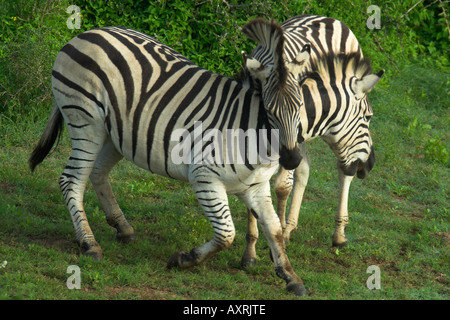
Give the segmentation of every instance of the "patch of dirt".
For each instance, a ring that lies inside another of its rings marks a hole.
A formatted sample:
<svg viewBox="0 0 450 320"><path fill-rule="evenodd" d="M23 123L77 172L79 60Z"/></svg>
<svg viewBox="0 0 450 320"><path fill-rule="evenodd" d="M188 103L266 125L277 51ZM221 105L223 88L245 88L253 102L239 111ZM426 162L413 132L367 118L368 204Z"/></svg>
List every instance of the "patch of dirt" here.
<svg viewBox="0 0 450 320"><path fill-rule="evenodd" d="M110 298L113 299L119 298L123 295L133 295L137 296L141 300L163 300L184 299L189 299L189 297L181 296L177 294L171 292L167 290L154 288L149 286L145 286L140 288L137 288L126 286L122 287L105 287L106 290L109 291Z"/></svg>
<svg viewBox="0 0 450 320"><path fill-rule="evenodd" d="M24 243L25 245L33 243L48 248L56 248L64 252L69 253L73 253L77 254L79 250L77 244L75 240L70 240L53 236L49 236L48 238L44 238L35 236L27 236L26 243L23 239L19 240L13 237L6 236L1 240L6 244L11 246L15 246L15 243L20 242Z"/></svg>
<svg viewBox="0 0 450 320"><path fill-rule="evenodd" d="M6 181L0 181L0 191L4 192L4 193L9 195L14 194L16 189L16 185L10 183Z"/></svg>
<svg viewBox="0 0 450 320"><path fill-rule="evenodd" d="M76 241L53 237L45 238L35 238L31 237L30 240L31 241L46 247L58 248L62 251L66 252L73 251L77 251L78 247Z"/></svg>
<svg viewBox="0 0 450 320"><path fill-rule="evenodd" d="M375 265L386 270L394 271L395 272L399 271L399 269L397 266L395 261L390 261L382 259L378 257L372 256L370 256L363 259L365 265L369 266L370 265Z"/></svg>
<svg viewBox="0 0 450 320"><path fill-rule="evenodd" d="M431 235L434 236L435 236L443 239L446 245L446 246L450 246L450 233L446 232L438 232Z"/></svg>

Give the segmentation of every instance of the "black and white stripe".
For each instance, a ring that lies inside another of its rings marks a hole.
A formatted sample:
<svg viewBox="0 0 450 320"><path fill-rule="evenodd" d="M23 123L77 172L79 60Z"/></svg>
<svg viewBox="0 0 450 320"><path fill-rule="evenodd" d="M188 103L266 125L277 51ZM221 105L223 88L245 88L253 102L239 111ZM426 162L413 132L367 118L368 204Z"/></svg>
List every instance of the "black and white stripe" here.
<svg viewBox="0 0 450 320"><path fill-rule="evenodd" d="M102 252L89 226L83 206L83 196L87 180L91 179L109 224L117 229L118 238L124 242L134 240L134 230L125 218L114 197L109 180L109 172L123 157L137 165L159 175L190 182L203 209L214 230L214 238L205 244L188 252L175 253L169 260L168 267L189 267L198 264L231 244L236 234L228 205L227 194L237 194L261 223L273 253L276 273L287 282L287 289L298 294L307 293L301 280L293 271L284 250L281 225L271 203L269 180L278 167L278 156L268 162L249 162L250 147L246 145L244 163L195 162L179 163L173 159L172 153L180 141L173 138L173 133L181 129L191 137L190 160L195 157L197 143L195 133L200 122L203 136L212 128L223 132L227 129L253 130L267 134L261 138L270 141L268 129L279 129L280 142L285 151L286 162L292 165L299 150L295 144L299 117L285 117L283 104L295 99L295 105L301 105L299 90L293 83L303 68L291 68L276 49L284 46L284 36L277 25L258 20L246 25L245 30L259 29L251 38L267 48L278 65L276 71L266 66L261 66L270 82L262 78L263 90L257 92L243 82L212 73L197 66L172 49L148 36L130 29L115 27L95 29L78 35L62 48L56 59L52 73L52 84L55 102L50 121L30 160L32 170L45 158L55 141L65 120L72 143L72 151L59 183L74 224L77 240L85 253L100 260ZM305 65L310 53L305 48L300 61ZM205 150L211 142L201 140L200 150ZM250 65L256 61L249 56L247 60ZM270 101L266 97L281 97ZM268 125L269 118L273 126Z"/></svg>
<svg viewBox="0 0 450 320"><path fill-rule="evenodd" d="M307 64L305 73L300 75L299 84L304 104L298 106L300 121L298 136L302 159L299 165L293 172L280 168L275 184L275 189L278 199L278 211L284 231L284 239L288 242L291 231L297 228L298 215L304 191L308 180L310 161L303 143L319 136L326 141L337 157L340 186L340 201L333 238L333 245L340 246L347 242L344 231L348 221L347 205L349 186L355 173L359 178L365 178L374 165L374 154L369 129L369 123L373 113L367 95L379 80L384 71L373 75L369 60L364 58L359 44L354 34L344 23L332 18L310 15L304 15L289 19L281 25L284 32L285 42L284 52L287 61L292 61L307 43L311 45L311 58ZM259 46L252 53L256 60L265 62L271 59ZM251 261L256 258L253 248L255 241L251 241L244 255L245 259ZM286 202L293 187L294 189L291 205L287 219L285 219ZM258 235L250 234L248 238L255 239ZM257 81L249 79L259 89ZM250 226L249 233L257 228ZM255 223L250 221L250 225Z"/></svg>

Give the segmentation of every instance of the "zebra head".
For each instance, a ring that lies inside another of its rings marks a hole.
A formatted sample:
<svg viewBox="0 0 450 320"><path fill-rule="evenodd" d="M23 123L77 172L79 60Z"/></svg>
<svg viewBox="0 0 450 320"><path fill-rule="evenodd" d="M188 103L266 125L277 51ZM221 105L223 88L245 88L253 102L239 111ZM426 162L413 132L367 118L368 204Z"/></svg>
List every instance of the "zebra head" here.
<svg viewBox="0 0 450 320"><path fill-rule="evenodd" d="M310 45L306 44L301 51L291 62L287 62L284 53L284 46L285 40L281 26L274 22L270 22L260 19L255 19L244 26L242 31L248 38L257 42L266 53L264 61L259 61L243 52L246 68L252 79L256 81L261 93L264 106L271 128L279 130L280 164L288 170L296 168L301 160L300 151L297 140L300 121L299 108L304 104L299 84L299 74L303 72L310 58Z"/></svg>
<svg viewBox="0 0 450 320"><path fill-rule="evenodd" d="M328 61L325 65L320 63L315 67L312 61L312 69L317 68L321 77L331 77L323 82L331 83L331 87L346 94L340 94L339 102L335 112L342 116L336 116L333 122L331 122L323 138L327 142L338 158L338 166L345 175L352 176L356 174L358 178L364 179L373 167L375 160L374 150L371 137L369 130L369 124L373 114L372 108L368 100L367 94L371 91L382 77L384 69L375 74L373 73L369 59L363 58L360 54L354 53L329 57ZM325 66L326 70L322 70Z"/></svg>

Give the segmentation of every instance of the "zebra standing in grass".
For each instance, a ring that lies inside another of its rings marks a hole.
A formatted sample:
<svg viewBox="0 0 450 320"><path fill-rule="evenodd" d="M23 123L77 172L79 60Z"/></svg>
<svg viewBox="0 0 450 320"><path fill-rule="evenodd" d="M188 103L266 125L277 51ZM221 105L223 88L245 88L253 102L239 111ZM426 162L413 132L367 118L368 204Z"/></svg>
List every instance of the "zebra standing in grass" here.
<svg viewBox="0 0 450 320"><path fill-rule="evenodd" d="M287 61L291 61L306 42L311 44L311 58L305 71L312 75L305 78L300 84L304 105L298 105L301 120L298 137L302 158L299 167L290 171L280 167L275 183L275 191L278 199L277 210L282 225L285 241L288 242L291 233L297 226L300 207L309 176L310 160L307 154L304 142L319 136L323 138L337 156L340 193L338 212L335 218L335 229L332 239L333 246L342 246L346 244L345 228L348 223L348 195L351 182L355 174L360 178L365 178L374 165L374 154L369 129L369 123L373 113L367 95L380 79L385 70L372 74L370 62L363 55L359 44L355 36L345 24L335 19L312 15L304 15L289 19L281 25L286 39L285 52ZM242 259L243 266L253 264L256 260L255 244L258 237L258 231L253 217L249 214L247 246ZM258 46L251 54L263 64L272 59L262 47ZM287 218L285 218L286 204L293 187L293 194ZM256 87L260 87L260 82L253 80Z"/></svg>
<svg viewBox="0 0 450 320"><path fill-rule="evenodd" d="M278 154L270 161L249 162L250 147L246 144L244 164L215 162L215 156L207 161L194 161L196 151L205 151L214 139L198 140L194 133L200 128L204 136L212 129L223 131L227 129L253 130L260 133L269 128L279 130L280 162L288 168L295 168L300 161L297 137L299 122L296 106L302 105L297 80L309 57L309 46L305 46L291 63L286 63L283 56L284 38L282 29L276 24L255 20L244 27L270 56L271 65L264 66L251 57L247 57L247 66L254 77L264 76L262 92L256 92L245 83L212 73L197 66L172 49L144 34L130 29L115 27L95 29L78 35L62 48L56 59L52 73L52 85L55 101L50 120L30 159L30 166L32 170L46 157L61 132L65 120L72 145L70 158L59 180L59 184L72 219L76 233L76 239L85 254L101 260L102 251L91 230L83 206L83 199L86 183L89 177L100 201L108 223L117 229L117 238L125 242L134 240L134 230L125 218L114 197L109 180L109 173L115 164L124 157L138 166L160 175L190 182L206 216L213 226L214 238L207 243L188 252L177 252L170 257L168 267L186 268L199 264L217 252L230 246L236 234L228 204L227 193L236 194L252 212L252 216L260 222L273 253L276 274L286 281L288 290L298 295L307 294L302 280L295 274L285 253L281 225L271 202L269 180L278 167ZM173 155L176 148L188 140L191 154L181 162ZM188 134L181 136L172 136L178 129ZM219 145L224 136L215 136ZM262 137L268 143L275 141Z"/></svg>

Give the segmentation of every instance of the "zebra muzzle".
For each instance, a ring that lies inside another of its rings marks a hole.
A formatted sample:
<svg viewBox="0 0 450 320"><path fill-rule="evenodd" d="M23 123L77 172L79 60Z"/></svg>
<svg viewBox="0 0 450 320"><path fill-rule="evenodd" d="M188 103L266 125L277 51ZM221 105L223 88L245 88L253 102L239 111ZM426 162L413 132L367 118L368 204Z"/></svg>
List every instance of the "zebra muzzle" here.
<svg viewBox="0 0 450 320"><path fill-rule="evenodd" d="M372 146L369 156L368 160L366 162L358 161L357 171L356 173L358 178L363 179L367 177L369 173L372 169L374 167L375 159L374 150Z"/></svg>
<svg viewBox="0 0 450 320"><path fill-rule="evenodd" d="M292 150L288 150L285 146L282 146L280 150L280 157L279 162L281 166L287 170L292 170L296 168L297 168L300 163L302 158L301 156L299 147L297 146L293 149Z"/></svg>
<svg viewBox="0 0 450 320"><path fill-rule="evenodd" d="M357 171L356 174L359 179L365 179L367 176L369 172L369 171L366 165L362 161L358 161Z"/></svg>

